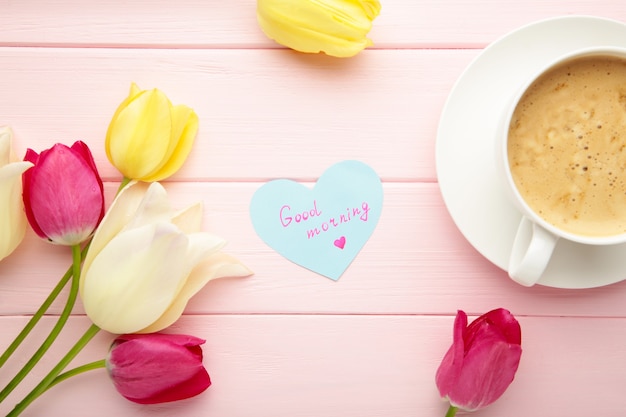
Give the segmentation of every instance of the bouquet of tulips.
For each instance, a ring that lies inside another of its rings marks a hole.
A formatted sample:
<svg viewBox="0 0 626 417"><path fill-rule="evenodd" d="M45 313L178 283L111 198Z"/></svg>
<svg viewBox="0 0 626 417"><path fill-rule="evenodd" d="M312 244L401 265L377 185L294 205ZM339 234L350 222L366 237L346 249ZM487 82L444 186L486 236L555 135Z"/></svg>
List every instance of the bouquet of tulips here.
<svg viewBox="0 0 626 417"><path fill-rule="evenodd" d="M226 243L221 237L201 231L202 205L197 204L182 210L175 210L165 189L159 182L178 171L190 152L198 130L198 116L186 105L173 105L164 93L157 89L141 90L133 83L130 93L115 112L106 134L105 148L108 159L124 176L115 198L106 212L103 185L90 150L85 143L79 141L70 146L57 144L39 153L29 148L22 161L16 160L11 147L12 133L9 127L0 128L0 260L10 255L23 239L27 223L37 235L53 244L71 247L72 264L37 312L0 357L0 367L4 365L66 286L70 286L68 298L56 324L41 346L0 392L1 404L46 353L66 323L79 296L92 324L63 358L7 416L17 416L33 401L56 384L72 376L105 366L117 390L130 401L146 404L166 402L192 397L204 391L212 383L202 363L202 339L187 335L157 333L172 324L180 317L189 299L212 279L228 276L248 276L252 272L236 259L220 251ZM65 367L100 330L117 335L105 359L71 369Z"/></svg>

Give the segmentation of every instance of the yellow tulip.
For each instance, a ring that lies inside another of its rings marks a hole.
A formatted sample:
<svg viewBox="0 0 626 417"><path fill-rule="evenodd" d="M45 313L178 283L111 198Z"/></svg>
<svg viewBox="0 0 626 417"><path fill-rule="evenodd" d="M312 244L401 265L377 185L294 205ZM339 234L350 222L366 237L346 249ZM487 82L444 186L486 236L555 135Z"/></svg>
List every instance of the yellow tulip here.
<svg viewBox="0 0 626 417"><path fill-rule="evenodd" d="M119 105L108 127L105 144L106 153L110 162L128 179L151 182L159 181L172 175L182 166L190 151L198 130L198 117L192 109L184 105L173 105L164 93L158 89L142 90L133 82L129 96Z"/></svg>
<svg viewBox="0 0 626 417"><path fill-rule="evenodd" d="M95 325L114 334L158 332L174 323L181 315L189 299L199 291L210 280L221 277L248 276L252 272L236 259L219 251L225 244L224 240L214 235L199 231L202 215L202 206L197 204L177 213L172 211L165 189L158 183L131 182L116 198L95 233L85 260L80 279L80 293L86 313Z"/></svg>
<svg viewBox="0 0 626 417"><path fill-rule="evenodd" d="M27 223L22 196L22 173L32 166L32 163L25 161L17 161L11 149L12 131L9 127L0 127L0 201L3 206L0 210L0 251L0 260L10 255L21 242L25 234Z"/></svg>
<svg viewBox="0 0 626 417"><path fill-rule="evenodd" d="M257 0L257 18L260 26L264 33L270 38L281 44L301 52L314 53L323 52L329 55L339 57L352 57L373 43L367 36L372 27L372 22L380 12L381 6L378 0Z"/></svg>

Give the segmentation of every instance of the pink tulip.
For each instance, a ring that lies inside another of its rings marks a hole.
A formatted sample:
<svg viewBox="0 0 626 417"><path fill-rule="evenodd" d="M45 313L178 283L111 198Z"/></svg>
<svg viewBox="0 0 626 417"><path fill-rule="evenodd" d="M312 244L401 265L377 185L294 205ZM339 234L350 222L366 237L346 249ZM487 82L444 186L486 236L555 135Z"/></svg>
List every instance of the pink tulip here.
<svg viewBox="0 0 626 417"><path fill-rule="evenodd" d="M513 380L518 367L521 355L521 331L519 323L509 311L501 308L491 311L479 317L467 327L467 315L462 311L458 311L454 324L453 343L444 357L436 374L436 384L442 397L447 398L452 406L469 411L480 409L492 403L502 395Z"/></svg>
<svg viewBox="0 0 626 417"><path fill-rule="evenodd" d="M106 366L113 383L120 394L131 401L142 404L154 404L180 400L196 396L208 388L211 384L210 378L202 363L203 354L200 345L206 341L195 337L184 335L151 333L153 334L135 334L118 336L113 343L106 361Z"/></svg>
<svg viewBox="0 0 626 417"><path fill-rule="evenodd" d="M86 144L77 140L70 148L60 143L38 154L29 148L24 159L35 164L23 174L23 197L26 215L31 226L37 235L54 243L71 246L79 244L91 235L104 215L104 206L103 185L91 153Z"/></svg>

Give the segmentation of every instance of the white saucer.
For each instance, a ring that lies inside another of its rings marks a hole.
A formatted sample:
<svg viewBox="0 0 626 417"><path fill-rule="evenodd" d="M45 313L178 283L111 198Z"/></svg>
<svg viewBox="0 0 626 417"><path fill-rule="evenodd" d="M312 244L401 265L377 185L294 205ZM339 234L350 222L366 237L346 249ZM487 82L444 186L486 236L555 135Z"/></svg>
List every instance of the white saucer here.
<svg viewBox="0 0 626 417"><path fill-rule="evenodd" d="M506 270L514 238L521 216L506 197L496 176L494 143L499 115L525 78L556 57L580 48L603 45L626 47L626 25L622 22L587 16L567 16L542 21L525 26L503 37L486 48L468 67L457 81L445 105L438 129L436 148L436 162L438 179L445 203L455 223L467 240L485 257L499 267ZM539 284L562 288L591 288L618 282L626 278L626 244L605 247L589 246L560 240Z"/></svg>

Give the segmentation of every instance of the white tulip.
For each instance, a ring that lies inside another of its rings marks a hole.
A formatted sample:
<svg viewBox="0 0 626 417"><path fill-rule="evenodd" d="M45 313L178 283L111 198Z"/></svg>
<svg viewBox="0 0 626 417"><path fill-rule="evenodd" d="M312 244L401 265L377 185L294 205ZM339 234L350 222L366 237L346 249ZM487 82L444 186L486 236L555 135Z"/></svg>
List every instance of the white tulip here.
<svg viewBox="0 0 626 417"><path fill-rule="evenodd" d="M202 207L198 204L178 213L172 211L165 189L158 183L131 183L118 195L96 231L84 263L80 284L80 292L86 313L97 326L112 333L145 333L159 331L174 323L181 315L189 299L199 291L211 279L228 276L248 276L252 272L236 259L219 251L226 243L222 238L200 231Z"/></svg>
<svg viewBox="0 0 626 417"><path fill-rule="evenodd" d="M10 255L21 242L24 238L27 222L22 197L22 173L32 166L32 163L24 161L17 161L11 147L12 131L9 127L0 127L0 201L3 207L0 211L0 260Z"/></svg>

